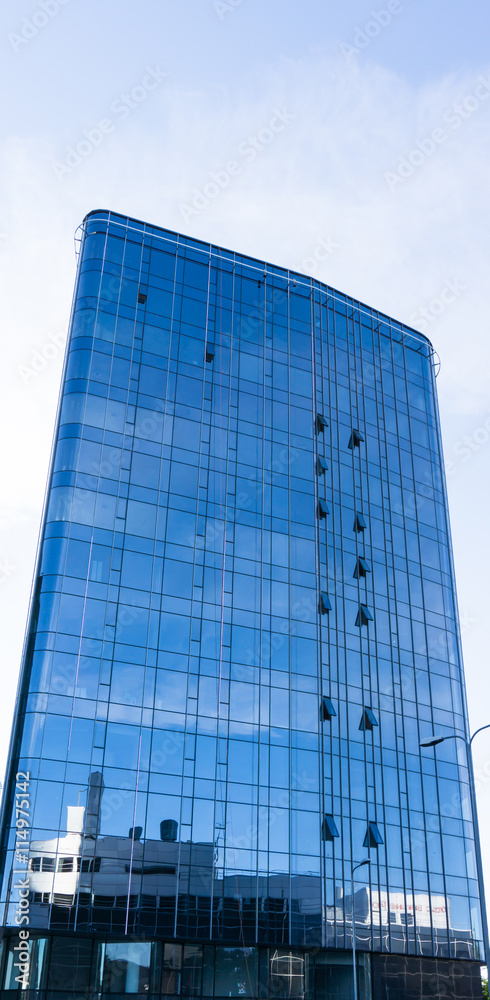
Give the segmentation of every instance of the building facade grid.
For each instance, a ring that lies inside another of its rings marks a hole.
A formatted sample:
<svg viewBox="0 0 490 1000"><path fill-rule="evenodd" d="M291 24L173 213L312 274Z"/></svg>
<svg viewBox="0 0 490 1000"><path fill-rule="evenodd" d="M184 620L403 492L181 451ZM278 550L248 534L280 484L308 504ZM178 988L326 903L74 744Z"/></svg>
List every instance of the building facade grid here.
<svg viewBox="0 0 490 1000"><path fill-rule="evenodd" d="M56 954L66 979L72 949L82 949L80 980L87 991L243 995L270 995L334 997L345 988L353 903L359 952L456 960L473 970L484 953L467 757L456 739L422 754L418 742L433 732L468 734L432 348L424 336L313 279L107 212L93 212L84 223L62 394L17 710L3 820L4 990L11 989L18 908L11 875L18 861L14 775L28 772L32 813L28 859L32 963L39 962L39 989L62 990ZM205 947L219 986L198 984ZM370 856L351 897L351 866ZM142 959L128 958L128 934Z"/></svg>

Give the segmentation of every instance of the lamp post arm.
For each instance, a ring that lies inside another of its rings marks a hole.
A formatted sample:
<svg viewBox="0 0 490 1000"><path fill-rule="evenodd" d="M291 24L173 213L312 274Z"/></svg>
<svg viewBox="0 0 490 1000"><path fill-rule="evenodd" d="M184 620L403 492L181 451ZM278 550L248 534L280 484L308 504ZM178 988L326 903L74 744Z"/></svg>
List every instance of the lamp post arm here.
<svg viewBox="0 0 490 1000"><path fill-rule="evenodd" d="M469 741L470 747L472 743L472 742L476 735L477 735L482 731L490 728L490 723L481 727L474 732Z"/></svg>
<svg viewBox="0 0 490 1000"><path fill-rule="evenodd" d="M480 732L490 728L490 723L481 727L475 731L469 739L462 735L457 733L453 733L444 738L445 740L451 738L460 739L464 741L467 745L471 746L473 740Z"/></svg>

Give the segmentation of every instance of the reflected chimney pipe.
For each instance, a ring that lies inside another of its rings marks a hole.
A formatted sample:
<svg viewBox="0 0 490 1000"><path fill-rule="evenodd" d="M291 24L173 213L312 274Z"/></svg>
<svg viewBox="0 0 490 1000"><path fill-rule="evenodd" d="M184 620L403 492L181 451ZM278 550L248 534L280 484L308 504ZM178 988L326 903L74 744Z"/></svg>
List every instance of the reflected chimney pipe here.
<svg viewBox="0 0 490 1000"><path fill-rule="evenodd" d="M177 821L170 819L160 822L160 840L166 842L174 842L177 840L178 830L178 825Z"/></svg>

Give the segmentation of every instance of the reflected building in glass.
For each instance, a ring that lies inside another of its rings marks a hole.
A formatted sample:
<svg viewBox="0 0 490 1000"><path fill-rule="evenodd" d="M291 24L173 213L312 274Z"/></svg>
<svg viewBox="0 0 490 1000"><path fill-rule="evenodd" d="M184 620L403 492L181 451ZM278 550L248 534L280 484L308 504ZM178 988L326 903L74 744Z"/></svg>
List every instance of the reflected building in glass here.
<svg viewBox="0 0 490 1000"><path fill-rule="evenodd" d="M105 211L94 211L81 226L79 266L57 428L12 743L2 825L3 882L2 996L19 996L22 984L44 1000L113 995L332 999L353 997L352 929L355 925L360 998L479 997L484 917L477 870L476 828L464 742L453 740L421 752L418 742L433 733L468 735L432 348L424 336L311 278ZM368 856L371 864L357 870L352 894L352 867Z"/></svg>

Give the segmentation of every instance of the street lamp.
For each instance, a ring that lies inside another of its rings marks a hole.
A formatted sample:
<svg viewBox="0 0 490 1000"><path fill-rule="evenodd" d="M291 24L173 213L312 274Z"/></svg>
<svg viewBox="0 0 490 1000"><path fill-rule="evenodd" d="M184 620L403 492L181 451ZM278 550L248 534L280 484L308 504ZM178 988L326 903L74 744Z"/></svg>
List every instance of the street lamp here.
<svg viewBox="0 0 490 1000"><path fill-rule="evenodd" d="M445 736L438 736L434 735L419 742L419 746L422 748L431 747L450 739L460 739L464 741L467 746L471 746L473 739L483 730L490 728L490 724L486 724L475 731L469 740L463 735L456 733L452 733Z"/></svg>
<svg viewBox="0 0 490 1000"><path fill-rule="evenodd" d="M480 890L482 925L484 944L484 959L488 963L490 953L483 876L483 871L478 824L476 793L471 752L473 739L482 731L490 728L490 722L476 730L469 739L458 733L452 733L445 736L438 736L434 734L430 737L423 739L419 744L420 748L426 748L433 747L449 739L459 739L465 742L467 765L469 775L470 793L475 834L475 846L478 878Z"/></svg>
<svg viewBox="0 0 490 1000"><path fill-rule="evenodd" d="M354 993L354 1000L358 1000L357 978L356 959L355 919L354 888L354 872L359 868L370 864L371 860L367 858L351 867L351 907L352 929L352 951L353 971Z"/></svg>
<svg viewBox="0 0 490 1000"><path fill-rule="evenodd" d="M427 738L421 741L419 745L422 748L427 748L435 746L450 737L438 737L432 736L434 737Z"/></svg>

